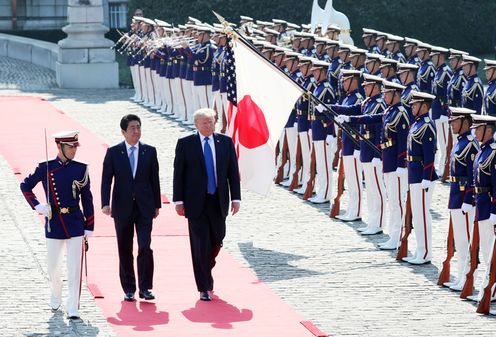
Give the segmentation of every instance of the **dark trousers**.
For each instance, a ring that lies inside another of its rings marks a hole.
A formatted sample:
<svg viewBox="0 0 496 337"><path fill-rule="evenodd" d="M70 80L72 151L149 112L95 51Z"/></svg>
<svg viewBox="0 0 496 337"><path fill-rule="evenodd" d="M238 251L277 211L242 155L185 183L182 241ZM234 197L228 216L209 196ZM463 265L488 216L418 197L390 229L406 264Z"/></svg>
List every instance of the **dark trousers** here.
<svg viewBox="0 0 496 337"><path fill-rule="evenodd" d="M200 216L196 218L188 218L190 243L194 274L198 291L206 291L213 290L213 284L212 269L215 265L215 259L221 249L223 240L226 232L225 217L222 216L218 194L211 195L207 194L205 207Z"/></svg>
<svg viewBox="0 0 496 337"><path fill-rule="evenodd" d="M135 201L133 205L133 211L131 217L127 219L120 219L114 218L118 246L119 258L119 273L122 289L126 292L136 292L136 284L134 268L133 246L134 230L136 228L138 247L137 265L139 288L142 291L153 288L153 275L154 269L153 252L150 247L151 243L152 221L151 217L143 217Z"/></svg>

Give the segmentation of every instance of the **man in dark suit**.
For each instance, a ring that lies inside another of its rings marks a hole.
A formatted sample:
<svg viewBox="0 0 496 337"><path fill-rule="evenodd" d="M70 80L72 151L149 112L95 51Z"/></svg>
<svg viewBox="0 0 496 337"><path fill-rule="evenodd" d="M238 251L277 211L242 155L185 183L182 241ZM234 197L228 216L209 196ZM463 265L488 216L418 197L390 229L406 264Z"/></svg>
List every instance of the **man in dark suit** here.
<svg viewBox="0 0 496 337"><path fill-rule="evenodd" d="M102 212L114 218L119 254L119 274L126 301L134 301L134 294L136 290L133 255L133 246L134 228L136 228L138 247L137 263L140 298L150 300L155 298L150 290L153 286L153 273L154 269L153 252L150 247L152 226L153 219L158 216L161 203L159 176L159 168L156 149L149 145L139 142L141 135L141 121L138 116L130 114L123 117L120 122L121 132L126 140L108 149L103 164L101 192ZM115 180L112 192L112 202L110 208L110 196L112 180Z"/></svg>
<svg viewBox="0 0 496 337"><path fill-rule="evenodd" d="M240 180L237 159L233 142L229 137L215 133L215 112L211 109L206 108L195 111L194 120L198 133L179 139L177 144L174 165L173 198L177 214L188 217L189 232L193 266L195 279L201 300L210 301L209 291L213 290L212 268L216 265L215 259L221 249L226 230L225 220L229 211L229 199L232 198L231 209L233 215L238 212L240 205Z"/></svg>

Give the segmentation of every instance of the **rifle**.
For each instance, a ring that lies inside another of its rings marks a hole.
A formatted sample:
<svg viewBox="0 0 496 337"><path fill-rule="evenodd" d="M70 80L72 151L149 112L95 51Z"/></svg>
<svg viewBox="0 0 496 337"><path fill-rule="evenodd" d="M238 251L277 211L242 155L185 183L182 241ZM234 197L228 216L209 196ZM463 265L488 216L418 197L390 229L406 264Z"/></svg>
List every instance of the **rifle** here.
<svg viewBox="0 0 496 337"><path fill-rule="evenodd" d="M476 311L478 313L486 314L486 315L490 313L490 305L492 294L492 288L496 281L496 245L493 244L493 250L491 258L491 262L489 268L489 278L488 283L483 292L483 296L480 302Z"/></svg>
<svg viewBox="0 0 496 337"><path fill-rule="evenodd" d="M286 164L288 161L288 142L286 133L284 130L283 145L281 151L281 162L278 168L277 177L276 175L275 183L278 184L284 179L284 168Z"/></svg>
<svg viewBox="0 0 496 337"><path fill-rule="evenodd" d="M450 261L454 254L454 241L453 224L451 215L450 214L449 228L447 240L447 256L443 264L442 270L439 276L437 284L441 286L446 282L448 282L450 277Z"/></svg>
<svg viewBox="0 0 496 337"><path fill-rule="evenodd" d="M451 156L450 156L453 144L452 134L450 130L448 128L448 139L447 150L447 154L445 162L444 170L443 175L441 180L442 182L446 182L447 181L449 177L450 163Z"/></svg>
<svg viewBox="0 0 496 337"><path fill-rule="evenodd" d="M336 218L340 211L340 199L344 191L344 182L345 178L344 173L344 167L343 158L342 154L339 158L338 178L337 179L337 194L333 201L333 204L329 216L332 218Z"/></svg>
<svg viewBox="0 0 496 337"><path fill-rule="evenodd" d="M297 144L296 159L296 169L293 175L294 176L289 178L292 179L291 183L289 187L289 191L292 191L299 186L299 175L301 168L302 164L301 151L301 144L300 139L298 134Z"/></svg>
<svg viewBox="0 0 496 337"><path fill-rule="evenodd" d="M400 241L400 247L399 247L396 259L400 261L405 257L408 255L408 238L411 232L412 227L413 229L412 223L412 219L411 200L410 191L408 191L407 194L406 206L405 215L405 219L404 232L402 237Z"/></svg>
<svg viewBox="0 0 496 337"><path fill-rule="evenodd" d="M474 273L477 268L479 261L478 262L479 250L479 227L478 222L476 219L474 222L474 228L473 233L472 244L470 250L470 269L466 276L466 281L463 289L460 295L460 297L464 299L473 294Z"/></svg>
<svg viewBox="0 0 496 337"><path fill-rule="evenodd" d="M307 184L305 192L302 199L306 200L310 198L312 196L314 188L315 183L316 169L316 157L315 148L316 147L312 146L311 160L310 165L310 178Z"/></svg>

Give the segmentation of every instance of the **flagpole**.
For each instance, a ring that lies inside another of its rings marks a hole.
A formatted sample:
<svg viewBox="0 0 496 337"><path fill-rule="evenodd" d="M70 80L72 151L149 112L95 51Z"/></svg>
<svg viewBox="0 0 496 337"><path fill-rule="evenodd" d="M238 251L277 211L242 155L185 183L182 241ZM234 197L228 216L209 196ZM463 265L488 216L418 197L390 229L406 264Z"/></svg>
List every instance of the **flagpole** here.
<svg viewBox="0 0 496 337"><path fill-rule="evenodd" d="M320 104L325 107L327 111L323 111L324 115L330 119L348 135L353 143L358 146L360 142L353 136L355 135L363 141L377 153L377 154L382 155L382 151L374 144L370 140L365 138L359 131L347 124L337 122L334 118L339 115L328 105L303 87L290 76L281 69L275 65L255 47L237 30L232 31L236 34L236 38L252 51L254 52L267 63L282 74L299 88L301 92ZM213 10L214 15L218 18L219 22L223 24L226 28L229 27L225 19L214 11Z"/></svg>

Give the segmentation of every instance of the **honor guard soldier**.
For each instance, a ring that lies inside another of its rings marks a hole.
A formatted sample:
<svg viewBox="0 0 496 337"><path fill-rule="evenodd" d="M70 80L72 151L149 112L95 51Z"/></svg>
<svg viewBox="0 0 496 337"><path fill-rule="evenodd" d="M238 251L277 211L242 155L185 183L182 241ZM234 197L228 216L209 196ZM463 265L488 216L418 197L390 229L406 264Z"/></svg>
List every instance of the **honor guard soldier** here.
<svg viewBox="0 0 496 337"><path fill-rule="evenodd" d="M374 235L382 232L385 218L385 191L382 167L382 162L380 157L369 144L362 140L360 140L359 156L363 169L366 187L368 212L368 217L367 226L357 229L364 235ZM386 106L383 100L381 91L383 79L374 75L364 74L364 79L362 85L365 91L366 99L359 104L349 107L340 107L339 114L348 116L359 115L367 116L380 115L385 111ZM378 123L372 124L363 124L360 129L360 133L368 140L377 147L380 147L381 133L382 124Z"/></svg>
<svg viewBox="0 0 496 337"><path fill-rule="evenodd" d="M326 51L328 56L328 60L324 58L325 61L332 64L328 68L328 73L327 75L328 81L335 92L339 101L341 93L338 91L339 85L339 79L342 62L338 54L339 42L334 40L329 40L326 45Z"/></svg>
<svg viewBox="0 0 496 337"><path fill-rule="evenodd" d="M315 185L316 189L316 195L308 200L317 204L329 202L332 195L332 165L337 146L336 137L334 126L322 112L324 110L318 108L320 105L311 109L311 118L312 139L315 152L316 166L316 173L317 173ZM330 64L322 61L312 61L313 66L311 70L317 82L317 86L313 93L314 96L327 105L336 103L336 96L333 89L328 81L326 75Z"/></svg>
<svg viewBox="0 0 496 337"><path fill-rule="evenodd" d="M417 72L419 67L417 65L406 63L399 63L398 66L398 77L401 83L405 88L401 94L401 102L408 112L411 118L411 108L409 103L413 91L419 91L416 81Z"/></svg>
<svg viewBox="0 0 496 337"><path fill-rule="evenodd" d="M220 27L219 27L214 37L214 40L217 46L214 56L212 64L212 91L213 95L212 100L214 109L217 114L217 122L219 125L218 129L224 134L227 128L227 110L222 101L220 89L220 73L221 63L223 62L225 51L225 47L227 42L227 38Z"/></svg>
<svg viewBox="0 0 496 337"><path fill-rule="evenodd" d="M472 116L476 111L463 108L450 107L450 112L451 116L449 120L452 132L457 138L457 142L453 147L450 156L450 194L448 204L453 231L457 265L457 276L454 281L444 283L443 285L455 291L461 291L464 286L467 272L466 267L468 261L470 239L472 235L475 213L474 202L473 167L475 157L479 151L479 144L471 132Z"/></svg>
<svg viewBox="0 0 496 337"><path fill-rule="evenodd" d="M363 32L362 37L365 47L367 48L369 53L381 54L381 53L376 43L377 33L378 32L372 29L364 28L363 27Z"/></svg>
<svg viewBox="0 0 496 337"><path fill-rule="evenodd" d="M402 63L406 63L406 59L400 49L400 43L404 41L404 38L396 35L390 34L389 33L387 39L386 43L386 47L389 52L387 56L387 57Z"/></svg>
<svg viewBox="0 0 496 337"><path fill-rule="evenodd" d="M363 72L361 73L365 72L365 64L367 51L365 49L355 48L351 50L350 57L350 61L353 68L353 69Z"/></svg>
<svg viewBox="0 0 496 337"><path fill-rule="evenodd" d="M81 285L82 256L85 245L82 238L92 236L94 225L94 211L92 194L90 190L90 181L87 164L74 160L78 145L78 131L59 132L53 135L57 144L58 154L56 159L40 162L33 173L26 177L19 186L30 206L45 217L45 235L47 243L47 268L51 291L50 306L54 312L60 307L62 299L62 288L61 267L64 244L66 248L68 291L68 297L66 307L68 319L79 319L79 305ZM40 181L43 185L47 203L41 203L33 192L34 188Z"/></svg>
<svg viewBox="0 0 496 337"><path fill-rule="evenodd" d="M445 169L448 141L449 136L448 119L449 114L448 107L448 85L453 75L450 67L446 64L448 49L433 46L430 55L432 61L436 69L435 75L432 84L432 94L436 97L431 106L431 117L435 123L437 136L437 146L439 151L436 154L436 166L437 174L442 177Z"/></svg>
<svg viewBox="0 0 496 337"><path fill-rule="evenodd" d="M411 201L412 219L417 245L416 252L411 256L403 258L403 261L416 265L430 263L432 256L432 221L430 211L431 202L434 185L433 181L438 179L434 166L434 161L436 149L436 133L434 124L429 116L429 112L432 102L436 98L433 95L421 92L413 92L411 101L412 113L415 119L410 128L407 143L408 178Z"/></svg>
<svg viewBox="0 0 496 337"><path fill-rule="evenodd" d="M420 66L421 62L417 54L417 48L418 46L421 42L418 40L407 37L405 37L404 49L405 51L406 63L413 64Z"/></svg>
<svg viewBox="0 0 496 337"><path fill-rule="evenodd" d="M266 28L264 29L265 35L265 41L268 42L273 45L277 45L278 44L278 40L279 32L276 30L268 28Z"/></svg>
<svg viewBox="0 0 496 337"><path fill-rule="evenodd" d="M383 79L388 80L386 81L393 82L399 84L400 84L400 81L397 76L397 71L398 61L392 59L386 58L382 58L384 59L381 59L380 71Z"/></svg>
<svg viewBox="0 0 496 337"><path fill-rule="evenodd" d="M287 187L294 186L298 186L300 182L299 175L295 173L297 170L296 161L297 157L298 137L297 110L297 103L292 110L285 126L285 132L288 144L289 160L289 167L288 180L282 181L280 185ZM303 85L304 81L304 78L302 73L298 67L299 60L298 59L299 54L295 52L287 52L284 60L285 68L293 80L295 80L298 84Z"/></svg>
<svg viewBox="0 0 496 337"><path fill-rule="evenodd" d="M339 40L339 36L341 32L341 28L339 26L331 24L327 28L327 30L325 34L327 37L329 39L338 41Z"/></svg>
<svg viewBox="0 0 496 337"><path fill-rule="evenodd" d="M430 59L430 54L432 47L431 45L424 43L420 43L417 48L417 54L421 62L419 69L417 73L417 84L421 92L432 94L432 84L435 74L435 68L433 64Z"/></svg>
<svg viewBox="0 0 496 337"><path fill-rule="evenodd" d="M355 221L361 219L362 176L362 167L359 159L360 155L359 147L353 143L349 135L343 132L341 138L342 145L341 156L343 161L346 189L349 194L347 209L345 213L336 217L344 221ZM360 107L364 97L360 92L360 88L361 72L354 70L341 70L344 91L346 95L342 97L342 103L339 105L333 105L332 108L336 113L340 114L342 110L351 107L356 106ZM357 113L361 113L359 108Z"/></svg>
<svg viewBox="0 0 496 337"><path fill-rule="evenodd" d="M309 98L304 94L299 100L297 110L297 116L298 132L300 141L302 158L302 187L295 189L292 191L299 194L304 194L308 183L311 177L311 162L312 144L309 132L310 128L309 112L311 108ZM300 64L300 70L305 78L305 80L302 86L309 92L313 92L317 86L317 82L310 71L312 62L312 58L302 56L299 58Z"/></svg>
<svg viewBox="0 0 496 337"><path fill-rule="evenodd" d="M406 195L408 188L406 162L406 149L407 139L410 123L410 118L409 114L401 102L401 94L405 87L399 84L393 82L383 81L383 94L385 102L388 106L384 112L379 114L356 116L345 116L345 120L358 124L375 124L381 126L380 142L379 146L382 150L382 167L389 209L389 240L379 244L379 248L385 250L393 250L398 248L400 234L404 219L404 215Z"/></svg>
<svg viewBox="0 0 496 337"><path fill-rule="evenodd" d="M462 65L465 76L467 80L462 90L462 107L474 110L480 115L482 111L483 95L483 89L482 82L478 76L477 69L481 59L471 56L467 55L463 55L463 60Z"/></svg>
<svg viewBox="0 0 496 337"><path fill-rule="evenodd" d="M388 49L387 51L386 46L387 36L388 34L383 32L377 31L376 41L376 45L380 55L386 57L388 53Z"/></svg>
<svg viewBox="0 0 496 337"><path fill-rule="evenodd" d="M486 74L486 78L488 82L488 87L486 90L484 97L484 110L486 114L492 116L496 116L496 61L492 60L484 59L486 65L484 69Z"/></svg>
<svg viewBox="0 0 496 337"><path fill-rule="evenodd" d="M317 58L320 60L324 60L324 59L327 55L325 47L328 40L325 38L320 37L316 37L315 40L315 45Z"/></svg>
<svg viewBox="0 0 496 337"><path fill-rule="evenodd" d="M476 220L478 221L479 235L479 245L486 267L486 274L482 283L478 294L467 298L478 301L482 299L483 291L487 284L491 261L495 236L496 214L496 144L494 139L494 135L496 130L496 117L483 115L474 114L472 128L475 132L475 136L479 142L480 146L480 151L476 156L474 160L474 180L476 215ZM494 299L494 291L492 288L491 293L491 299Z"/></svg>
<svg viewBox="0 0 496 337"><path fill-rule="evenodd" d="M365 62L365 73L376 76L380 76L381 72L380 69L381 61L384 57L383 56L379 54L374 54L368 53L366 54L367 58Z"/></svg>
<svg viewBox="0 0 496 337"><path fill-rule="evenodd" d="M338 51L338 55L341 60L341 66L340 71L345 70L349 70L353 69L350 58L351 50L353 46L342 43L341 42ZM338 77L338 95L342 98L344 95L344 91L342 87L343 82L341 79L342 72L341 71Z"/></svg>
<svg viewBox="0 0 496 337"><path fill-rule="evenodd" d="M466 82L462 64L463 59L463 55L468 55L468 53L461 51L453 49L449 49L450 53L449 59L451 68L453 71L453 76L450 81L448 85L449 105L451 107L462 107L461 97L463 88Z"/></svg>
<svg viewBox="0 0 496 337"><path fill-rule="evenodd" d="M198 48L192 50L184 41L182 45L189 58L193 56L194 62L193 67L194 89L196 93L198 108L209 108L213 105L211 101L212 95L212 77L211 68L215 51L215 47L210 41L212 30L210 27L202 26L197 26L198 34Z"/></svg>
<svg viewBox="0 0 496 337"><path fill-rule="evenodd" d="M307 32L302 32L301 34L300 32L302 48L300 51L301 54L308 57L318 58L315 47L314 48L315 39L315 35Z"/></svg>

